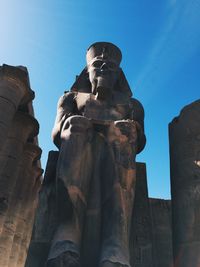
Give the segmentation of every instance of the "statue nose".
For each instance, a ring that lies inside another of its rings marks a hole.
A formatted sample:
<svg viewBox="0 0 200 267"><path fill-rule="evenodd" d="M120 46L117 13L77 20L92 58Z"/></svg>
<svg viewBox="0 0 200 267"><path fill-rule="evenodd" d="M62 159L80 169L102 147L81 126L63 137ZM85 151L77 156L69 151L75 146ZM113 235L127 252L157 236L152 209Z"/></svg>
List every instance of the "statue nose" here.
<svg viewBox="0 0 200 267"><path fill-rule="evenodd" d="M103 70L107 70L108 68L107 64L104 62L101 67L100 69Z"/></svg>

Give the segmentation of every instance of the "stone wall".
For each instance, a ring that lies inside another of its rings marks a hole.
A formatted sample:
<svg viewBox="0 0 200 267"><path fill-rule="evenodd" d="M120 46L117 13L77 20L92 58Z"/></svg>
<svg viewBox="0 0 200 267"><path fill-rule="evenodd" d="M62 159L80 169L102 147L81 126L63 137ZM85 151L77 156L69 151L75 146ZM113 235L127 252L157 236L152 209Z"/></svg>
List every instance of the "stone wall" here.
<svg viewBox="0 0 200 267"><path fill-rule="evenodd" d="M148 195L147 183L146 170L146 165L143 163L137 163L136 167L137 173L136 186L135 199L134 203L132 224L130 250L131 248L131 265L135 267L153 267L153 260L152 233L151 218L149 202Z"/></svg>
<svg viewBox="0 0 200 267"><path fill-rule="evenodd" d="M175 267L195 267L200 266L200 100L199 100L183 108L179 116L172 121L169 126L170 154L171 187L172 199L173 243L174 263Z"/></svg>
<svg viewBox="0 0 200 267"><path fill-rule="evenodd" d="M26 68L4 65L0 67L0 267L23 267L26 257L27 250L30 241L36 205L36 196L41 183L41 179L42 171L39 160L41 154L41 150L38 146L37 137L39 130L39 125L33 114L32 101L34 97L34 93L30 88L28 73Z"/></svg>
<svg viewBox="0 0 200 267"><path fill-rule="evenodd" d="M172 238L171 217L171 201L169 200L150 198L149 201L150 201L150 205L152 224L152 233L153 253L153 257L154 267L171 267L172 265L173 260L172 251Z"/></svg>

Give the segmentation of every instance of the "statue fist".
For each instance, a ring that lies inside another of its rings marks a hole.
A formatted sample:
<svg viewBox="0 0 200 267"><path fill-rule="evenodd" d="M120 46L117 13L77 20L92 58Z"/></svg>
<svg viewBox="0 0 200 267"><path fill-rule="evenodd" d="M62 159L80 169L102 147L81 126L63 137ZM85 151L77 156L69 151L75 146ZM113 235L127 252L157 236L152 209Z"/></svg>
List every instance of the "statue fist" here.
<svg viewBox="0 0 200 267"><path fill-rule="evenodd" d="M115 121L110 127L109 132L109 139L111 142L114 141L118 141L122 143L128 142L131 143L135 143L137 139L137 124L135 121L131 120L117 120L119 121Z"/></svg>
<svg viewBox="0 0 200 267"><path fill-rule="evenodd" d="M77 131L83 132L93 127L92 126L92 125L90 121L86 117L78 115L74 115L69 117L68 117L63 125L62 129L66 129L71 128L69 129L73 132L79 132Z"/></svg>

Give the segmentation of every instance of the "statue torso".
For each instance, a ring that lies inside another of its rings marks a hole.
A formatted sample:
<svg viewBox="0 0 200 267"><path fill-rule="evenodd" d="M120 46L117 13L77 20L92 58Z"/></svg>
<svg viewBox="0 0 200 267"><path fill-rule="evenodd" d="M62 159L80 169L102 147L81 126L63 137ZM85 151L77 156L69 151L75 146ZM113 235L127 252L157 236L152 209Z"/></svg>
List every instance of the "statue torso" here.
<svg viewBox="0 0 200 267"><path fill-rule="evenodd" d="M88 93L84 93L78 92L75 97L75 101L77 108L79 114L84 116L95 121L98 121L104 123L111 121L126 119L130 118L131 108L131 104L129 99L120 94L115 94L111 101L109 102L105 101L101 101L95 98L95 95Z"/></svg>

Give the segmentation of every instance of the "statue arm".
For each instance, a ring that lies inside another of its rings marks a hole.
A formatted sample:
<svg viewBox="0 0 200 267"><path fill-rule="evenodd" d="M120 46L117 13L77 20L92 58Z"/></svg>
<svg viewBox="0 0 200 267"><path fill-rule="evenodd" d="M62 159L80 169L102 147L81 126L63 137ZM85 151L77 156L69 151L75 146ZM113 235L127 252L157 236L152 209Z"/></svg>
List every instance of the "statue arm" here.
<svg viewBox="0 0 200 267"><path fill-rule="evenodd" d="M52 132L52 138L55 145L59 148L60 146L60 136L63 124L67 118L73 115L75 115L75 111L76 107L74 97L75 99L75 93L71 92L66 92L65 94L61 96L58 102L57 107L57 113L54 125Z"/></svg>
<svg viewBox="0 0 200 267"><path fill-rule="evenodd" d="M132 100L131 98L131 111L130 116L129 114L131 120L133 120L136 124L137 131L138 137L138 148L137 153L140 153L144 148L146 143L146 139L144 131L144 109L142 105L138 100L133 98Z"/></svg>

